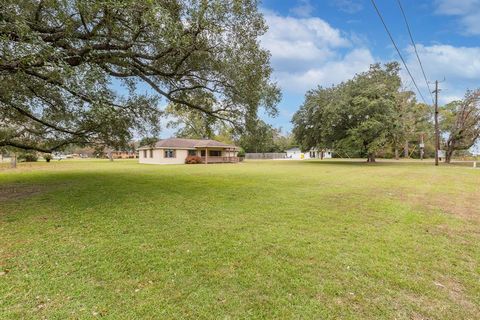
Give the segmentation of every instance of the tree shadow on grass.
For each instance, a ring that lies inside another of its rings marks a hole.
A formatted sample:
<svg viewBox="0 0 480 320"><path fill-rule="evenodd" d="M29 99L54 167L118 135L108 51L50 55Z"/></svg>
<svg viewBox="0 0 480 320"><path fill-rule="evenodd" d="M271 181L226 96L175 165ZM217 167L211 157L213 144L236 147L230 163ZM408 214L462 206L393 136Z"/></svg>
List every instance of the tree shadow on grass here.
<svg viewBox="0 0 480 320"><path fill-rule="evenodd" d="M50 172L44 175L28 178L19 175L13 179L9 179L0 183L0 218L9 216L9 221L35 214L38 208L47 208L52 212L59 212L63 215L98 211L113 212L123 208L143 210L141 208L152 204L168 207L184 206L193 210L200 203L205 203L216 197L235 194L237 184L227 181L224 174L214 175L210 172L206 173L198 172L193 176L188 172L177 169L173 172L164 171L156 173L148 167L146 171L141 170L123 171L115 170L104 172L81 171L73 172Z"/></svg>

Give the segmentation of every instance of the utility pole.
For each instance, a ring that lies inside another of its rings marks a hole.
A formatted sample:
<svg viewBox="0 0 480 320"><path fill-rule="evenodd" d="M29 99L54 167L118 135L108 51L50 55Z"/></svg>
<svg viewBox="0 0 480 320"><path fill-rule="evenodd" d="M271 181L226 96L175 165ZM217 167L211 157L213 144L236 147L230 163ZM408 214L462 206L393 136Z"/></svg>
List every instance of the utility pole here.
<svg viewBox="0 0 480 320"><path fill-rule="evenodd" d="M439 91L438 86L438 80L436 80L435 83L435 92L434 90L435 96L435 111L434 115L435 123L435 166L439 166L439 157L440 137L439 130L438 113L439 115L438 106L438 95Z"/></svg>
<svg viewBox="0 0 480 320"><path fill-rule="evenodd" d="M425 146L424 141L424 133L421 133L420 150L420 159L423 160L424 158L424 150Z"/></svg>

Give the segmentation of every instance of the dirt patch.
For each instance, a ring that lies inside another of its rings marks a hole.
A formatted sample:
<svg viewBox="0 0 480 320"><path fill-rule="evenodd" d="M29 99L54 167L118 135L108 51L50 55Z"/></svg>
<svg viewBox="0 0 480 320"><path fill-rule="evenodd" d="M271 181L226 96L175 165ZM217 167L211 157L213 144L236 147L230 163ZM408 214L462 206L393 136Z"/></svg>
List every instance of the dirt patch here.
<svg viewBox="0 0 480 320"><path fill-rule="evenodd" d="M22 199L27 198L40 193L47 188L45 186L33 185L8 185L6 186L0 186L0 201L3 201L15 199Z"/></svg>
<svg viewBox="0 0 480 320"><path fill-rule="evenodd" d="M69 185L70 184L65 183L60 184L14 184L0 185L0 201L15 200L30 198L30 197Z"/></svg>
<svg viewBox="0 0 480 320"><path fill-rule="evenodd" d="M465 288L458 282L453 279L448 278L444 278L439 281L434 283L436 287L440 290L445 291L448 295L449 299L453 301L456 304L462 307L463 309L471 311L474 314L480 314L480 309L465 292Z"/></svg>
<svg viewBox="0 0 480 320"><path fill-rule="evenodd" d="M480 222L480 194L476 195L470 194L458 194L454 195L438 194L400 194L399 198L407 203L425 208L432 211L439 211L457 216L469 220Z"/></svg>

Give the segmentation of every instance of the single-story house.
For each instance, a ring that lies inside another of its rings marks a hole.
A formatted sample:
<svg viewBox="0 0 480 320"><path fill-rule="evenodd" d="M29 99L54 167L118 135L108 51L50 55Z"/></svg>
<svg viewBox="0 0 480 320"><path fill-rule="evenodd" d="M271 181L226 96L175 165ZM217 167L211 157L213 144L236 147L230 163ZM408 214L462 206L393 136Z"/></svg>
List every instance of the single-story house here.
<svg viewBox="0 0 480 320"><path fill-rule="evenodd" d="M304 154L302 153L301 149L297 147L295 147L285 150L286 154L286 158L291 159L297 159L299 160L304 158Z"/></svg>
<svg viewBox="0 0 480 320"><path fill-rule="evenodd" d="M317 158L322 159L327 159L332 158L332 151L330 150L318 150L317 148L313 148L311 149L307 152L302 152L300 148L296 147L288 149L288 150L284 151L286 152L286 158L289 159L303 160L304 159L312 159ZM322 155L322 151L323 153L323 158Z"/></svg>
<svg viewBox="0 0 480 320"><path fill-rule="evenodd" d="M313 148L308 152L306 152L305 157L307 159L311 158L326 159L331 159L333 155L331 150L327 149L321 150L316 149L318 148ZM323 156L322 154L323 151Z"/></svg>
<svg viewBox="0 0 480 320"><path fill-rule="evenodd" d="M184 164L187 156L196 156L201 157L203 163L235 163L239 161L238 155L239 147L210 139L194 139L170 138L160 140L152 146L144 146L138 149L139 153L139 163L150 164Z"/></svg>

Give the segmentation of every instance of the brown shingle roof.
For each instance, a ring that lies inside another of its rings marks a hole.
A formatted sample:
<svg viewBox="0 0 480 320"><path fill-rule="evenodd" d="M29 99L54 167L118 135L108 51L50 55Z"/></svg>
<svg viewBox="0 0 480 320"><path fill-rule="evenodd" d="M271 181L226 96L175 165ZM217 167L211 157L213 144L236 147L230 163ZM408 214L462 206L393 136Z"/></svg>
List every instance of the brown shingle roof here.
<svg viewBox="0 0 480 320"><path fill-rule="evenodd" d="M223 143L215 140L205 139L194 139L172 138L164 139L160 140L155 144L155 148L171 148L188 149L192 149L204 147L210 147L231 148L237 148L236 146L228 144ZM151 149L147 145L139 149Z"/></svg>

